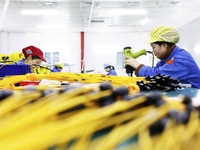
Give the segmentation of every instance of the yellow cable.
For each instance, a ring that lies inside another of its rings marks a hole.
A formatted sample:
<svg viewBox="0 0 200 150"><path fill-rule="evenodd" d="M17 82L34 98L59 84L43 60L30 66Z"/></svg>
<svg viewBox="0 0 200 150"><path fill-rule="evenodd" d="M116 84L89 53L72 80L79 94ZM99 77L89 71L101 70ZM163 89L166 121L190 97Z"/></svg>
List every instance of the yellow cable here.
<svg viewBox="0 0 200 150"><path fill-rule="evenodd" d="M97 146L98 147L94 150L106 149L110 149L114 148L118 144L123 141L130 138L131 136L135 135L138 131L138 129L144 129L148 127L156 121L158 120L167 114L169 110L169 105L167 104L163 104L158 108L154 109L150 112L144 116L134 120L111 131ZM121 136L116 136L119 135Z"/></svg>

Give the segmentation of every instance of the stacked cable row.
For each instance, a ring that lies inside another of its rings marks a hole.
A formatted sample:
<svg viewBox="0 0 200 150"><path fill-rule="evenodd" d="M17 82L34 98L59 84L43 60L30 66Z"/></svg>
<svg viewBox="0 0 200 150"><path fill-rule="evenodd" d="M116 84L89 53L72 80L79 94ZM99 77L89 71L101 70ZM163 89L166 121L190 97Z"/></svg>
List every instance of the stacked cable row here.
<svg viewBox="0 0 200 150"><path fill-rule="evenodd" d="M129 87L137 92L139 92L139 88L136 82L144 79L144 77L133 77L135 78L130 77L114 76L110 76L98 74L90 74L72 73L50 73L48 74L28 74L24 75L8 76L0 80L0 87L3 88L15 88L15 86L14 84L24 81L24 80L33 81L39 80L40 81L43 79L51 80L66 81L70 83L74 82L89 83L102 83L106 82L110 83L115 86L125 86Z"/></svg>
<svg viewBox="0 0 200 150"><path fill-rule="evenodd" d="M198 149L200 136L199 119L199 108L192 105L189 97L183 96L181 101L176 101L158 93L146 94L131 94L127 87L115 87L108 83L104 83L99 86L95 85L71 86L65 86L61 89L46 89L39 90L35 88L27 88L22 91L4 90L0 90L0 149L7 150L17 149L22 150L50 149L63 150L67 149L71 150L78 149L84 150L131 149L147 150L164 149L176 150L183 149Z"/></svg>

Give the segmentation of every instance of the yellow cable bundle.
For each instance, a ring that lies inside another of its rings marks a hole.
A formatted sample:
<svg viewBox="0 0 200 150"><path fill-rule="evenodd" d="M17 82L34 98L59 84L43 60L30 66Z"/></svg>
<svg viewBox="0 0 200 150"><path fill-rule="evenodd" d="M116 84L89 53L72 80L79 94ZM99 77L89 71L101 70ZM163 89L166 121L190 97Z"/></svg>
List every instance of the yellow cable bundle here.
<svg viewBox="0 0 200 150"><path fill-rule="evenodd" d="M119 143L129 138L134 135L140 130L144 129L148 127L152 124L157 120L158 120L167 114L169 110L169 106L168 104L164 104L158 108L153 109L147 114L124 125L122 125L113 130L99 143L95 149L95 150L106 149L112 149L116 147ZM118 136L119 135L121 136Z"/></svg>
<svg viewBox="0 0 200 150"><path fill-rule="evenodd" d="M69 108L75 106L77 104L82 103L87 100L88 100L89 97L86 94L87 97L84 98L84 96L76 97L73 98L71 94L70 94L66 97L64 92L64 95L61 94L57 95L54 92L54 94L50 99L48 98L48 103L50 104L43 106L43 105L47 102L46 100L42 100L37 103L38 102L36 102L30 106L27 106L26 111L25 113L29 113L29 118L30 116L30 115L37 116L40 114L41 114L40 117L43 117L49 115L54 115L60 111L64 110L62 109L67 109L68 106ZM94 96L91 95L91 98L89 99L96 99L98 95L105 96L103 93L96 93L98 94L93 94ZM48 111L49 109L55 107L53 106L57 106L56 108L52 109L52 111L47 114L42 112ZM18 115L21 115L17 118L23 117L21 116L25 115L23 111L21 112L19 112ZM72 97L71 98L73 99L70 101L65 101L65 99ZM58 97L59 101L53 101L53 99L55 99L56 96ZM3 130L1 135L0 136L1 136L5 135L3 133L7 131ZM6 127L10 133L11 129L9 129L9 126L6 126ZM104 93L107 95L110 93L106 94L107 93L106 90ZM17 126L13 124L10 126L15 126L15 127ZM83 90L80 91L80 89L77 91L83 92ZM10 116L11 121L12 120L12 116ZM17 123L18 124L20 124L19 120ZM21 128L24 126L18 126ZM60 106L59 104L62 102L62 103ZM89 87L88 90L91 90ZM3 121L4 123L4 120L0 120ZM52 98L52 101L49 100L51 100ZM42 105L42 107L40 106L41 105ZM42 99L44 99L43 97ZM21 124L23 124L22 122ZM50 102L52 103L49 103ZM65 103L67 104L64 104Z"/></svg>
<svg viewBox="0 0 200 150"><path fill-rule="evenodd" d="M31 107L29 106L27 106L26 111L27 114L29 114L29 117L28 116L22 120L18 118L23 118L23 115L26 115L22 112L24 111L20 112L19 111L20 116L16 117L16 114L13 119L8 119L11 120L15 120L18 122L11 124L9 124L10 126L9 128L8 124L6 127L6 129L4 126L4 130L1 132L1 136L2 138L5 137L5 133L9 133L8 132L12 133L13 130L13 129L15 130L19 132L19 133L23 130L20 130L20 128L22 129L26 128L26 126L22 126L24 123L30 122L28 118L32 118L34 117L31 115L34 109L30 109L31 111L32 112L27 111L30 110L27 108L34 108L34 103L33 103ZM6 146L8 141L13 139L17 137L20 134L15 133L14 136L14 137L9 136L9 139L6 139L6 141L2 139L2 145L0 146L5 145L2 147ZM53 102L51 107L52 108L54 106L58 106L58 108L57 108L60 112L62 109L63 105L61 105L59 106L55 104L57 103L59 104L61 101L56 102L52 101ZM39 111L37 117L40 114L44 114L46 113L41 113L47 111L49 109L45 109L44 104L41 108L41 111ZM73 124L77 121L67 121L69 122L65 124L70 127L70 122L73 122ZM94 95L94 96L98 94L100 96L106 96L102 93L98 93ZM66 104L64 108L66 109L66 106L69 106L69 104L73 107L73 105L71 105L70 103L68 104ZM4 122L2 119L1 124L6 124L5 121ZM92 96L91 98L93 99L97 99L99 97L96 97L96 98ZM59 100L63 98L60 98L62 97L64 98L61 93L61 97L60 96ZM120 105L116 105L117 107L115 108L120 108ZM125 105L126 107L130 107L132 105ZM84 99L87 101L89 97L87 95L87 99ZM75 99L73 100L71 100L71 102L76 101ZM35 107L35 112L36 110L36 108L39 109L39 107ZM94 114L92 115L97 116L93 113L89 113L90 114ZM108 111L105 111L105 114L109 115L106 112ZM56 114L54 113L50 113L51 115ZM81 92L83 92L83 90L78 90ZM134 104L136 104L135 100L133 103ZM101 113L97 113L97 114L102 115ZM62 129L61 132L56 132L58 133L62 133ZM40 115L41 118L44 115ZM73 120L78 120L74 118L73 118ZM81 100L82 100L82 98L78 98ZM37 106L37 101L35 104ZM63 124L59 124L62 126L63 126ZM45 111L42 111L42 109L45 110ZM85 118L83 117L78 117L81 118ZM44 100L41 102L45 102ZM38 128L37 131L39 128L37 126L36 127ZM12 129L10 128L11 127L14 128ZM110 110L107 108L106 108L106 109ZM29 126L31 125L28 125L27 127ZM77 97L76 99L78 100ZM12 118L11 115L10 117ZM44 126L46 129L45 125ZM35 130L37 129L32 129ZM51 133L54 134L56 133ZM91 90L90 88L89 90ZM63 102L65 102L64 100ZM55 111L57 112L59 111ZM44 130L43 128L42 130ZM2 127L3 129L3 126ZM19 128L16 128L17 127ZM26 138L27 140L27 137Z"/></svg>
<svg viewBox="0 0 200 150"><path fill-rule="evenodd" d="M5 77L1 80L0 81L0 87L2 88L6 87L4 88L14 88L14 84L18 83L22 81L27 80L27 79L26 75L19 75L15 76L9 76Z"/></svg>
<svg viewBox="0 0 200 150"><path fill-rule="evenodd" d="M13 88L14 84L27 80L33 81L45 79L50 80L66 81L71 82L93 83L97 83L108 82L115 86L131 86L133 90L134 91L139 92L139 88L136 83L138 81L140 81L144 79L144 77L133 77L135 78L128 77L112 76L108 76L96 74L86 74L68 73L51 73L47 74L28 74L24 75L10 76L3 78L3 80L0 80L0 86L1 88L8 87Z"/></svg>
<svg viewBox="0 0 200 150"><path fill-rule="evenodd" d="M109 82L113 84L114 85L128 85L132 83L137 83L135 82L140 81L144 79L144 77L138 77L132 78L128 77L112 76L108 76L96 74L86 74L68 73L50 73L48 74L38 74L36 77L37 80L47 79L50 80L55 80L64 81L75 82L92 83L96 83Z"/></svg>
<svg viewBox="0 0 200 150"><path fill-rule="evenodd" d="M9 55L5 54L7 55L3 54L0 54L0 61L14 61L12 62L5 62L5 64L14 64L12 63L17 62L24 58L25 58L23 53L21 52L16 52L14 53L13 53Z"/></svg>
<svg viewBox="0 0 200 150"><path fill-rule="evenodd" d="M158 150L162 149L164 146L166 149L170 149L177 148L178 145L176 145L178 144L174 145L177 141L176 142L177 138L174 134L175 134L175 127L174 129L175 125L176 127L175 120L169 120L167 123L163 132L152 139L154 142L151 144L155 144L154 145L153 149ZM173 137L174 138L169 138L169 137Z"/></svg>
<svg viewBox="0 0 200 150"><path fill-rule="evenodd" d="M117 92L116 87L112 87L107 90L97 85L85 85L80 87L75 87L67 86L61 89L51 89L45 88L37 89L37 88L19 92L15 91L12 95L3 99L0 103L0 109L2 110L0 113L0 149L6 150L13 149L27 149L31 150L40 149L47 149L53 146L58 145L57 149L64 149L71 141L76 140L68 149L86 149L90 150L107 149L112 149L118 146L119 144L137 134L139 134L139 140L136 148L143 150L147 146L152 149L168 148L169 149L183 149L190 146L190 141L196 137L200 138L198 111L191 111L188 123L186 124L178 124L173 121L169 120L163 132L160 133L154 137L151 136L148 128L157 121L166 116L171 109L181 109L182 111L186 108L182 101L173 105L166 96L161 96L161 99L167 102L159 106L152 105L148 106L146 102L149 98L148 94L136 96L134 95L130 96L131 100L125 100L123 96L115 97L115 102L105 106L98 104L103 101L112 99ZM111 130L107 135L99 137L96 141L92 139L94 133L106 128L111 128ZM30 75L26 75L26 78L37 79L37 75L33 77ZM195 141L193 146L194 150L199 144ZM168 138L174 136L173 140ZM40 78L45 75L39 75ZM179 137L184 136L183 139Z"/></svg>
<svg viewBox="0 0 200 150"><path fill-rule="evenodd" d="M152 149L158 150L163 149L164 146L166 148L164 149L176 150L189 149L193 149L197 148L199 144L197 145L194 144L194 141L198 141L196 137L199 137L199 133L196 132L199 130L199 123L198 112L192 112L191 115L191 117L188 123L189 124L183 125L185 124L175 124L174 120L170 120L168 123L168 127L167 125L166 128L161 134L156 137L156 140L154 140L154 148ZM190 130L187 130L188 129ZM192 130L194 131L191 131Z"/></svg>
<svg viewBox="0 0 200 150"><path fill-rule="evenodd" d="M15 110L32 101L40 97L41 95L41 93L37 91L33 92L35 91L28 92L29 91L21 93L17 92L14 92L16 93L12 95L4 100L5 101L0 102L1 109L0 113L0 117L1 117L7 113L11 112ZM17 100L16 98L17 96Z"/></svg>
<svg viewBox="0 0 200 150"><path fill-rule="evenodd" d="M194 143L195 140L197 136L196 132L199 130L199 112L195 110L191 112L188 123L184 126L184 131L183 133L179 132L178 131L179 135L176 135L183 138L179 138L178 141L179 144L181 149L193 149L197 146Z"/></svg>
<svg viewBox="0 0 200 150"><path fill-rule="evenodd" d="M10 55L0 54L0 61L3 61L8 60L8 56Z"/></svg>
<svg viewBox="0 0 200 150"><path fill-rule="evenodd" d="M140 150L148 150L146 149L150 150L154 150L153 147L154 147L152 139L150 135L150 133L149 129L145 128L147 129L140 130L138 134L139 138L139 141L138 142Z"/></svg>
<svg viewBox="0 0 200 150"><path fill-rule="evenodd" d="M17 62L24 58L25 58L23 53L22 52L18 53L20 52L14 52L16 53L11 53L13 54L9 55L9 60L11 61L15 61L13 63L9 63L12 64L15 62Z"/></svg>
<svg viewBox="0 0 200 150"><path fill-rule="evenodd" d="M164 131L160 134L154 136L156 137L149 137L149 131L147 130L143 130L143 131L139 133L139 146L136 148L139 150L145 149L145 147L149 149L158 150L162 149L179 150L196 149L200 148L199 147L198 137L200 136L199 127L199 113L195 110L191 112L189 120L187 124L186 125L178 123L178 125L175 121L175 120L170 119L165 127Z"/></svg>

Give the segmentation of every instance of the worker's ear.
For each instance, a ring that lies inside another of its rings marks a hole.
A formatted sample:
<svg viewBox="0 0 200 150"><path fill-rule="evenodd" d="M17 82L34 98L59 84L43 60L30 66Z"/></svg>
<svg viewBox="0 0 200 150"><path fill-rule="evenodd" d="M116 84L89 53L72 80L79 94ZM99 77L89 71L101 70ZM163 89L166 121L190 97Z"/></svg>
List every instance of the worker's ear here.
<svg viewBox="0 0 200 150"><path fill-rule="evenodd" d="M161 47L162 46L165 48L167 48L167 43L162 43Z"/></svg>
<svg viewBox="0 0 200 150"><path fill-rule="evenodd" d="M27 58L27 60L32 60L32 55L29 55Z"/></svg>

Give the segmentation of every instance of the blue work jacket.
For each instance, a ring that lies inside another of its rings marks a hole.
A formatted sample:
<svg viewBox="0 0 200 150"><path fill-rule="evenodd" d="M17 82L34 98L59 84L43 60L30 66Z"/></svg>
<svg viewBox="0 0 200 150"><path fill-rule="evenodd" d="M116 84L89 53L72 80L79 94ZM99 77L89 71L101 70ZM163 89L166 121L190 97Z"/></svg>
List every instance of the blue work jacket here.
<svg viewBox="0 0 200 150"><path fill-rule="evenodd" d="M115 70L111 68L108 74L106 75L115 75L116 77L117 74Z"/></svg>
<svg viewBox="0 0 200 150"><path fill-rule="evenodd" d="M162 60L160 60L154 68L152 68L148 66L142 66L139 71L138 74L138 76L142 77L153 76L159 73L160 74L169 75L176 78L183 84L192 84L190 85L194 88L199 88L200 90L200 70L198 66L192 57L190 53L183 49L181 49L176 45L173 51L166 61Z"/></svg>
<svg viewBox="0 0 200 150"><path fill-rule="evenodd" d="M55 66L50 72L60 72Z"/></svg>

